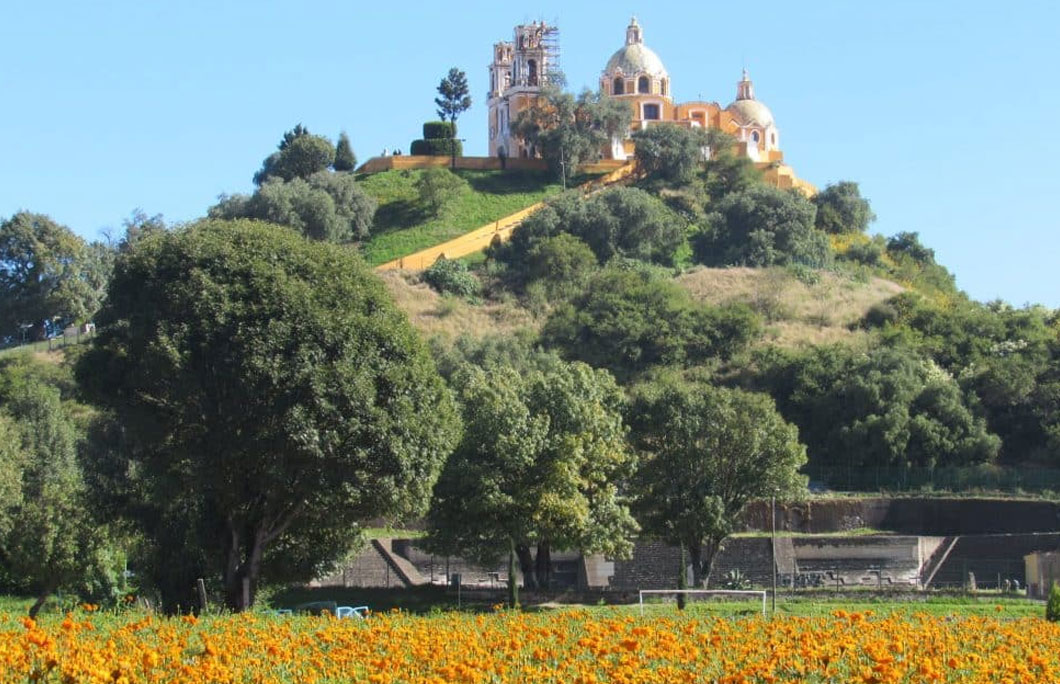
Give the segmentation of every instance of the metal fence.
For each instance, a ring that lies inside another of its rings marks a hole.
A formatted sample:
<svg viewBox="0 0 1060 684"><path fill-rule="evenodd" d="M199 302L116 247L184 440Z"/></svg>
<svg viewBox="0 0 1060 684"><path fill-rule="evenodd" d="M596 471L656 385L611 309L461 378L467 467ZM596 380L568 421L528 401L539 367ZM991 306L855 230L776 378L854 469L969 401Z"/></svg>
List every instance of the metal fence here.
<svg viewBox="0 0 1060 684"><path fill-rule="evenodd" d="M1060 469L1044 468L1021 468L987 465L980 466L931 468L873 467L807 467L802 470L810 479L811 488L850 492L927 492L931 491L952 492L984 491L1013 493L1028 492L1060 492Z"/></svg>

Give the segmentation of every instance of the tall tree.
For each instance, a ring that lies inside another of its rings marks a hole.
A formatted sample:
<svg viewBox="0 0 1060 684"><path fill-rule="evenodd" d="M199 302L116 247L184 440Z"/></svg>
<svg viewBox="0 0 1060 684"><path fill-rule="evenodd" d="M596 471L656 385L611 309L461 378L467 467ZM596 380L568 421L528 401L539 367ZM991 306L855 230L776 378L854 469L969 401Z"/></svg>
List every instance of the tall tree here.
<svg viewBox="0 0 1060 684"><path fill-rule="evenodd" d="M348 250L306 240L284 228L247 221L207 221L145 239L118 260L94 346L80 360L77 375L89 394L114 410L128 437L130 466L137 478L130 511L150 540L172 542L172 520L197 542L214 566L199 569L223 579L228 607L238 611L250 607L262 578L300 574L303 580L344 553L360 522L379 516L402 517L423 511L438 472L455 439L458 420L449 395L428 354L406 318L391 302L381 282Z"/></svg>
<svg viewBox="0 0 1060 684"><path fill-rule="evenodd" d="M437 91L440 95L435 100L438 115L440 119L450 121L455 129L457 118L473 104L470 95L466 75L463 71L453 67L440 82Z"/></svg>
<svg viewBox="0 0 1060 684"><path fill-rule="evenodd" d="M439 551L455 552L486 561L495 561L512 547L519 561L526 587L548 587L552 549L571 549L625 556L631 549L631 538L637 528L627 508L624 488L635 464L624 440L625 430L621 418L622 393L608 373L578 363L568 364L551 355L540 358L534 371L510 366L464 367L453 380L466 428L436 487L429 517L429 543Z"/></svg>
<svg viewBox="0 0 1060 684"><path fill-rule="evenodd" d="M34 337L43 337L45 320L84 320L93 313L98 295L85 275L86 249L84 241L69 229L40 214L19 212L0 224L0 330L7 334L17 334L20 326L28 326Z"/></svg>
<svg viewBox="0 0 1060 684"><path fill-rule="evenodd" d="M333 169L338 172L352 172L356 167L357 161L351 146L349 138L344 130L339 136L334 156Z"/></svg>
<svg viewBox="0 0 1060 684"><path fill-rule="evenodd" d="M0 423L4 427L6 446L0 453L0 476L17 472L17 493L1 502L0 522L7 518L6 533L0 536L0 562L7 575L6 580L15 588L33 593L37 598L29 612L34 617L49 596L60 589L83 590L101 564L101 553L106 539L105 532L92 524L77 459L79 432L72 418L60 401L60 391L35 379L19 383L0 397Z"/></svg>
<svg viewBox="0 0 1060 684"><path fill-rule="evenodd" d="M627 103L585 90L577 98L552 85L544 87L532 106L520 112L512 124L515 133L534 147L556 174L568 179L574 176L579 164L598 160L614 139L628 129L632 115Z"/></svg>
<svg viewBox="0 0 1060 684"><path fill-rule="evenodd" d="M709 579L713 561L722 541L732 532L742 510L750 501L771 496L797 496L805 489L805 478L797 473L806 460L806 448L799 443L797 428L783 420L768 396L665 377L636 389L628 411L632 441L643 463L637 474L638 518L647 531L672 544L688 549L696 587Z"/></svg>

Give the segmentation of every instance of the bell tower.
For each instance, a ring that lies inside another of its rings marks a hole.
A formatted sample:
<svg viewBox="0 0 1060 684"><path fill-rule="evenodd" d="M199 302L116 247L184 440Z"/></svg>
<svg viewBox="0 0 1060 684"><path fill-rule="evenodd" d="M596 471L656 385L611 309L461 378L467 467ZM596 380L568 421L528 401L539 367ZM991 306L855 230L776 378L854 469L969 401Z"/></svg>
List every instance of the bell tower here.
<svg viewBox="0 0 1060 684"><path fill-rule="evenodd" d="M511 124L521 111L532 106L544 86L548 85L559 71L559 29L541 21L514 27L512 42L499 42L494 45L492 62L489 67L490 79L488 110L489 152L491 156L513 157L518 156L534 156L534 152L511 134Z"/></svg>

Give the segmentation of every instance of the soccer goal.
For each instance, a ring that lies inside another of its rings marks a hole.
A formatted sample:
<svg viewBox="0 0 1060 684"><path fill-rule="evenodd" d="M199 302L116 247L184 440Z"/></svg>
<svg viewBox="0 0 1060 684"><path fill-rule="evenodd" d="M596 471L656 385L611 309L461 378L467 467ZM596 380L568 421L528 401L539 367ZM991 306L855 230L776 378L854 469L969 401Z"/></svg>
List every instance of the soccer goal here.
<svg viewBox="0 0 1060 684"><path fill-rule="evenodd" d="M704 595L733 596L738 596L761 597L761 605L762 615L766 616L767 610L766 606L767 592L758 590L717 590L695 589L667 589L665 590L639 590L639 609L642 616L644 613L644 601L646 595L676 595L680 594L689 595L699 594Z"/></svg>

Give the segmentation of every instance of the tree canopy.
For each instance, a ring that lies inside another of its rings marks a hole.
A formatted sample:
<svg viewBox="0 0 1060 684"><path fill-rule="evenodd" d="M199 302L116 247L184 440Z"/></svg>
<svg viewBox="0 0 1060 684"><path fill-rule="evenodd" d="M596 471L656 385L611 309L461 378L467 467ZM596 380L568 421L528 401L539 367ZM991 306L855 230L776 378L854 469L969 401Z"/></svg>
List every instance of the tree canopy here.
<svg viewBox="0 0 1060 684"><path fill-rule="evenodd" d="M695 178L696 172L705 162L705 152L709 147L710 142L707 133L701 128L690 128L673 124L660 124L636 131L633 135L638 165L648 175L676 185L688 184Z"/></svg>
<svg viewBox="0 0 1060 684"><path fill-rule="evenodd" d="M438 472L455 439L459 420L430 358L404 315L394 307L380 282L347 250L307 241L283 228L248 221L207 221L145 239L118 259L94 347L82 356L77 375L89 394L119 417L129 444L131 514L150 540L171 543L175 527L193 539L211 566L199 570L222 579L229 608L247 609L262 577L290 576L292 563L306 581L345 551L360 522L379 516L401 517L422 512Z"/></svg>
<svg viewBox="0 0 1060 684"><path fill-rule="evenodd" d="M768 396L735 389L718 388L702 382L688 382L666 374L659 379L636 387L628 410L632 441L642 462L636 480L638 518L648 532L689 551L696 586L708 580L713 560L722 540L732 532L745 505L754 499L797 496L805 490L805 477L797 473L806 460L806 448L799 442L797 429L783 419Z"/></svg>
<svg viewBox="0 0 1060 684"><path fill-rule="evenodd" d="M526 587L548 587L551 549L574 549L622 556L630 553L637 526L628 510L625 487L635 465L626 443L621 411L623 395L607 371L595 370L581 363L564 363L554 356L539 356L529 369L503 365L482 368L465 365L452 379L464 421L464 434L435 488L429 518L429 543L434 549L492 561L511 546L518 556Z"/></svg>
<svg viewBox="0 0 1060 684"><path fill-rule="evenodd" d="M286 182L276 178L267 179L252 195L222 196L218 204L210 208L209 217L221 219L250 218L288 226L310 239L339 243L365 239L370 233L377 205L375 200L358 186L352 174L320 171L304 179L298 177Z"/></svg>
<svg viewBox="0 0 1060 684"><path fill-rule="evenodd" d="M278 150L265 159L261 168L254 176L254 184L261 185L271 178L277 178L287 181L297 178L305 179L332 166L336 153L336 148L327 137L312 134L299 123L294 129L286 132L278 146Z"/></svg>
<svg viewBox="0 0 1060 684"><path fill-rule="evenodd" d="M528 255L539 241L567 232L580 239L591 248L601 264L615 257L624 257L667 265L673 265L678 249L684 244L687 225L683 219L650 194L637 188L616 187L607 189L585 200L576 193L563 194L530 216L514 230L511 241L494 250L494 256L517 270L524 269Z"/></svg>
<svg viewBox="0 0 1060 684"><path fill-rule="evenodd" d="M714 358L727 358L745 347L759 329L759 321L745 305L713 307L694 301L687 292L672 282L660 279L641 269L608 268L590 279L583 292L555 309L541 333L544 343L560 350L567 357L581 360L593 366L607 368L624 377L657 365L698 365Z"/></svg>
<svg viewBox="0 0 1060 684"><path fill-rule="evenodd" d="M864 355L841 347L819 347L803 353L776 354L773 358L762 359L762 386L770 390L785 417L798 425L813 465L851 467L874 466L924 467L973 465L991 462L997 456L1000 441L988 431L984 420L969 408L956 381L945 371L908 348L878 348Z"/></svg>
<svg viewBox="0 0 1060 684"><path fill-rule="evenodd" d="M745 189L725 195L715 206L707 221L708 226L693 238L693 251L697 262L713 266L745 265L758 267L796 263L820 268L831 260L830 245L826 234L815 228L815 206L796 191L786 191L762 184L755 184Z"/></svg>
<svg viewBox="0 0 1060 684"><path fill-rule="evenodd" d="M585 89L577 98L554 85L546 85L532 106L520 112L512 124L513 131L535 149L548 163L553 172L568 179L573 177L579 164L598 160L607 146L629 127L632 115L626 103Z"/></svg>
<svg viewBox="0 0 1060 684"><path fill-rule="evenodd" d="M0 223L0 334L18 336L20 326L27 325L34 339L43 335L45 320L59 319L64 322L84 321L97 309L102 292L96 289L101 283L92 275L88 249L83 240L66 227L57 223L47 216L23 211Z"/></svg>
<svg viewBox="0 0 1060 684"><path fill-rule="evenodd" d="M872 211L868 200L862 197L857 183L849 181L842 181L827 186L810 200L817 206L815 224L818 229L830 234L855 233L865 232L876 217Z"/></svg>

